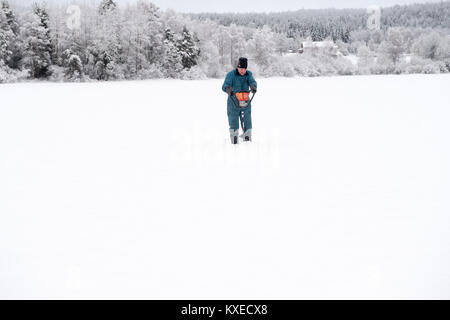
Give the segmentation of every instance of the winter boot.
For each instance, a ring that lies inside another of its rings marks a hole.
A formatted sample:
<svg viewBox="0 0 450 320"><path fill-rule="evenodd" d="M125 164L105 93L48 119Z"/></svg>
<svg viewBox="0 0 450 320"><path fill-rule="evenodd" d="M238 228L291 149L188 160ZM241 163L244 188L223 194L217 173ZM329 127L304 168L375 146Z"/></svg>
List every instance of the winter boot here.
<svg viewBox="0 0 450 320"><path fill-rule="evenodd" d="M234 144L238 144L239 129L235 130L230 129L230 133L231 143Z"/></svg>
<svg viewBox="0 0 450 320"><path fill-rule="evenodd" d="M244 134L244 138L243 138L245 142L251 142L252 140L252 129L247 130Z"/></svg>

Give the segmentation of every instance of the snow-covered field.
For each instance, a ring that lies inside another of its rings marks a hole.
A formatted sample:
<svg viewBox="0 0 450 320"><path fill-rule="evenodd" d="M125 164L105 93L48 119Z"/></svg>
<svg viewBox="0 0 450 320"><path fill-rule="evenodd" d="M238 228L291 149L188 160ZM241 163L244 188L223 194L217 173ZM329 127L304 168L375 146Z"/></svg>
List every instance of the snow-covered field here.
<svg viewBox="0 0 450 320"><path fill-rule="evenodd" d="M226 95L219 90L223 81L156 81L79 84L16 84L0 86L0 298L184 298L188 299L415 298L450 298L450 75L412 75L289 79L285 78L259 79L259 92L253 102L254 143L235 146L229 144L226 114Z"/></svg>

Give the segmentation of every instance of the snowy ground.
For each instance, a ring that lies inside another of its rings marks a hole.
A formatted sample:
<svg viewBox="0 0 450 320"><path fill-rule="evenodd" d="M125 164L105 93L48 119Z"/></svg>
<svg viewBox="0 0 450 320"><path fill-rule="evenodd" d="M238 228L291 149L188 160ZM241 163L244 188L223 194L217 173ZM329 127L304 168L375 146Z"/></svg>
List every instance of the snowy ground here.
<svg viewBox="0 0 450 320"><path fill-rule="evenodd" d="M223 81L154 81L87 84L18 84L0 85L0 298L232 298L236 299L365 298L450 298L450 132L449 75L414 75L285 79L259 79L259 91L254 101L254 143L234 146L228 143L225 100L227 96L219 90Z"/></svg>

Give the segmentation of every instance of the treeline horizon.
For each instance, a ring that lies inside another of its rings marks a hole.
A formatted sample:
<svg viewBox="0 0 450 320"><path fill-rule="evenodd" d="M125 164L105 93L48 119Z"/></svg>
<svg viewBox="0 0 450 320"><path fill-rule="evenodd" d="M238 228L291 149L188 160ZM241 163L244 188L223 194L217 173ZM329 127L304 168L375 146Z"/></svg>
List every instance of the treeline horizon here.
<svg viewBox="0 0 450 320"><path fill-rule="evenodd" d="M204 15L180 14L173 10L162 11L149 0L140 0L125 6L118 5L116 0L80 1L69 2L79 6L80 26L74 29L68 25L68 4L40 1L30 6L16 7L7 0L0 0L0 82L28 81L33 79L56 81L101 81L168 78L179 79L221 78L235 66L239 56L249 57L251 71L258 76L306 76L374 74L429 73L450 73L450 2L395 6L381 12L380 30L368 30L367 25L368 14L362 9L310 9L286 13L266 14L254 14L252 20L244 14L214 14ZM334 41L336 49L307 50L304 54L288 54L296 51L307 38L316 41L330 39Z"/></svg>
<svg viewBox="0 0 450 320"><path fill-rule="evenodd" d="M225 26L233 24L241 26L248 26L260 28L267 24L273 31L286 34L290 38L303 37L311 37L313 41L320 41L330 37L333 41L340 40L348 42L350 32L366 27L367 21L369 15L366 8L325 8L323 9L301 9L289 11L262 13L255 12L239 13L216 13L212 12L198 13L186 13L189 17L200 20L210 20ZM441 2L406 4L408 5L396 5L385 7L380 7L381 13L381 27L385 30L391 27L411 27L447 29L450 34L450 1L440 1Z"/></svg>

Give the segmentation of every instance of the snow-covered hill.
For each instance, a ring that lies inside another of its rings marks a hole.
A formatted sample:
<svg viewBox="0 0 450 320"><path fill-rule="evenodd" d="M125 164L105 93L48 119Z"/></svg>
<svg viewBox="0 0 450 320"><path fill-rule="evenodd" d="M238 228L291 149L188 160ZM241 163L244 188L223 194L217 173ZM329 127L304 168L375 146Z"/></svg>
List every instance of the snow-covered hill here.
<svg viewBox="0 0 450 320"><path fill-rule="evenodd" d="M223 81L153 81L77 84L18 84L0 85L0 298L265 298L450 298L450 165L450 140L449 75L412 75L289 79L281 78L259 79L259 91L254 101L254 143L232 146L228 141L225 94L219 90Z"/></svg>

